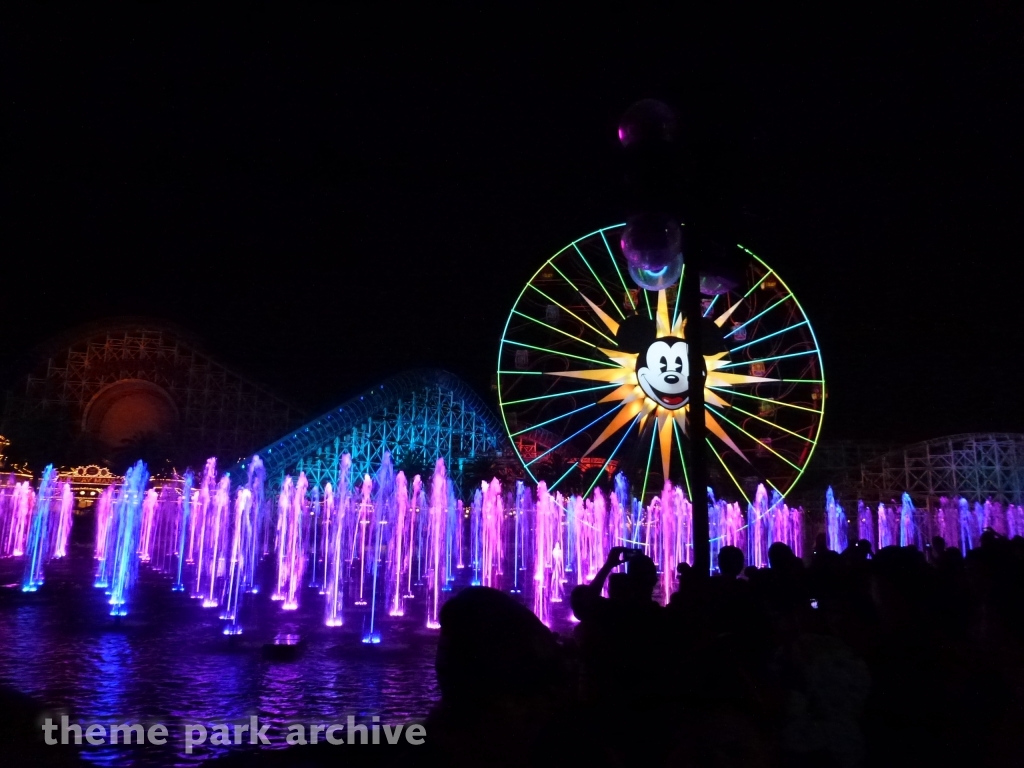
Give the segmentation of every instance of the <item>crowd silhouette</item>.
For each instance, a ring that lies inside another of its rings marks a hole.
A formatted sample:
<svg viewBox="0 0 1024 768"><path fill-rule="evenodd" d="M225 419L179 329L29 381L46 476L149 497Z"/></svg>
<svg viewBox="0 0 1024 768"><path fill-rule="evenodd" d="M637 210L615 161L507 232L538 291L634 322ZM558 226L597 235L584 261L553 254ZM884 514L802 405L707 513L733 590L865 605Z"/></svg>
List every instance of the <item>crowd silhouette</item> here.
<svg viewBox="0 0 1024 768"><path fill-rule="evenodd" d="M614 547L593 582L574 588L570 602L578 622L571 636L557 637L507 595L485 588L470 588L452 598L442 611L438 671L443 698L427 724L440 756L450 765L735 766L1018 765L1024 752L1017 728L1024 718L1024 540L986 531L979 547L963 555L936 537L925 553L913 547L887 547L874 553L868 540L857 541L841 554L827 550L820 536L807 564L780 542L769 547L769 569L745 568L743 552L724 546L717 558L717 575L702 578L684 563L678 567L678 589L663 608L652 599L657 579L655 564L641 552Z"/></svg>
<svg viewBox="0 0 1024 768"><path fill-rule="evenodd" d="M679 564L677 588L664 607L653 598L659 580L655 563L640 551L614 547L593 580L571 591L571 608L578 622L570 635L559 636L510 594L486 587L469 587L455 594L441 609L436 669L441 698L426 720L425 745L310 747L232 754L214 761L217 765L273 766L344 765L527 768L535 766L782 767L922 765L1013 766L1021 763L1020 723L1024 722L1024 538L1007 539L987 529L979 547L963 554L936 537L925 553L913 547L886 547L876 552L862 539L840 554L827 549L821 536L806 563L780 542L769 547L769 568L745 567L743 551L727 545L718 553L715 576L702 576L685 564ZM34 710L11 694L2 696L11 745L24 764L79 764L74 750L52 750L24 737Z"/></svg>

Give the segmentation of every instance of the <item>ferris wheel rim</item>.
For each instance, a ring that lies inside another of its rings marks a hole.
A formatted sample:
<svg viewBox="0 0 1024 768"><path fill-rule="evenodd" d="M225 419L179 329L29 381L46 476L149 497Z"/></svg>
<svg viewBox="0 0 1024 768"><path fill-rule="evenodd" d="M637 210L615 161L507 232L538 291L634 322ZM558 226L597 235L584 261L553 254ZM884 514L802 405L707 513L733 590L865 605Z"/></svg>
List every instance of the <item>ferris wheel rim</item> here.
<svg viewBox="0 0 1024 768"><path fill-rule="evenodd" d="M501 417L516 456L527 475L537 484L543 480L531 467L536 458L528 462L515 438L519 435L542 428L553 421L559 420L598 403L594 402L545 422L540 422L518 431L513 431L509 422L508 406L528 401L573 395L602 388L597 387L567 392L549 394L542 397L517 400L506 400L506 389L513 385L508 383L510 378L531 375L544 375L544 371L512 370L503 369L502 364L507 352L506 347L530 347L530 345L509 339L513 319L518 313L527 319L548 327L585 346L595 346L579 335L573 335L542 322L531 316L518 311L528 290L532 287L560 308L566 309L534 285L547 268L556 272L564 283L590 303L589 299L562 271L555 262L568 251L575 250L620 317L627 316L612 298L605 280L598 276L580 249L580 245L599 235L635 313L642 315L642 303L632 301L631 289L626 283L619 265L620 253L617 257L604 233L621 229L625 223L619 223L597 229L573 240L558 250L542 263L529 277L516 297L502 330L501 342L498 347L498 364L496 370L496 386ZM808 337L803 340L810 348L799 352L776 356L762 360L733 361L731 357L729 365L740 365L773 361L788 357L813 355L812 359L817 377L813 379L780 379L779 382L816 385L812 397L814 407L796 405L781 399L758 397L734 390L730 392L774 403L779 406L788 406L809 412L815 416L807 436L792 431L781 425L760 419L776 430L787 433L811 444L806 454L798 457L795 453L789 454L799 461L799 466L770 447L772 440L768 440L768 445L727 418L725 420L748 439L765 447L778 458L797 471L787 478L782 489L776 487L768 478L763 470L756 470L756 474L776 492L784 495L790 493L805 473L820 439L823 423L827 390L821 348L804 306L786 282L759 256L744 245L737 243L736 247L755 262L765 273L759 277L755 276L752 287L740 301L744 301L765 278L771 277L781 285L783 297L775 304L762 311L761 315L750 318L743 325L752 323L769 310L791 298L801 321L768 336L763 336L739 347L730 348L726 352L732 352L761 340L805 326ZM742 485L729 469L719 452L708 438L711 449L734 485L746 501L751 501ZM603 412L594 420L549 449L543 456L557 449L580 433L618 410L617 406ZM601 470L605 470L626 437L631 433L638 419L634 418L623 430L623 436L613 452L604 461ZM687 488L690 484L683 455L681 436L674 431L668 440L677 442L680 460ZM533 348L561 358L581 357L566 352L538 347ZM650 290L639 288L645 299L649 319L654 319L654 310L651 306ZM579 460L550 485L552 489L581 464ZM606 339L608 336L570 311L565 310ZM646 477L651 471L651 460L649 455L645 472L644 488L646 493ZM600 470L586 493L590 494L601 474ZM678 315L678 291L676 305L673 311L673 320ZM653 430L649 453L653 452L655 434ZM706 317L716 297L701 316ZM752 414L745 412L737 407L739 413L760 418ZM603 362L586 358L580 358L594 363ZM802 433L806 427L798 426ZM682 275L678 284L682 286ZM724 440L727 446L732 444ZM747 458L740 452L741 458Z"/></svg>

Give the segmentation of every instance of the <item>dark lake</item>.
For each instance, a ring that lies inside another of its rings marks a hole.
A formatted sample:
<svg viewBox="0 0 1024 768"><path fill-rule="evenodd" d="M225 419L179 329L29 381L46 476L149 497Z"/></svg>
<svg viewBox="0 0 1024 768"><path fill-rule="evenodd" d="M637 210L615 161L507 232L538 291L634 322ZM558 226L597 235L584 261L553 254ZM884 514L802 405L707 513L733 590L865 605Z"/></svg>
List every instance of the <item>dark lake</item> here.
<svg viewBox="0 0 1024 768"><path fill-rule="evenodd" d="M65 559L48 565L45 584L37 593L23 594L19 587L23 558L0 560L0 663L0 682L32 697L53 713L56 722L62 713L79 723L165 722L171 734L166 747L81 746L83 758L98 764L147 766L194 765L228 747L197 746L191 755L184 754L183 723L210 724L258 716L261 724L271 723L272 748L283 746L287 722L344 723L350 714L363 721L377 715L386 724L423 719L438 696L433 664L438 634L425 629L423 610L414 604L403 619L386 618L379 625L383 639L379 647L361 644L367 613L346 610L344 627L330 628L323 625L323 599L314 587L305 591L299 610L288 613L264 594L249 597L243 613L244 634L233 641L223 635L216 609L206 609L183 593L173 593L169 577L143 569L131 600L129 615L116 625L102 590L92 587L93 561L91 547L79 546ZM293 660L265 659L262 646L282 634L299 635L304 641L300 654Z"/></svg>

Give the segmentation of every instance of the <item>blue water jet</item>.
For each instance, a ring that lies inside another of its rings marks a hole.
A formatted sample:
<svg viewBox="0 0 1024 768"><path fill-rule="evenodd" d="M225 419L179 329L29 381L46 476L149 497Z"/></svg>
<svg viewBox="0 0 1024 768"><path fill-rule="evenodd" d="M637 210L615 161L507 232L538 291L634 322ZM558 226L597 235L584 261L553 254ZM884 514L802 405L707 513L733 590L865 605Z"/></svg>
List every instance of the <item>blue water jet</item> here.
<svg viewBox="0 0 1024 768"><path fill-rule="evenodd" d="M848 545L848 524L844 508L835 501L833 490L829 485L826 494L827 549L837 552L844 552Z"/></svg>
<svg viewBox="0 0 1024 768"><path fill-rule="evenodd" d="M116 501L111 526L115 531L113 538L114 550L112 561L110 592L111 615L116 617L127 616L127 598L137 578L139 563L138 551L142 504L149 476L145 463L140 461L126 473L120 496Z"/></svg>
<svg viewBox="0 0 1024 768"><path fill-rule="evenodd" d="M27 561L22 583L22 592L35 592L44 580L44 566L50 555L49 542L49 525L50 509L57 487L57 474L52 464L46 467L41 478L37 494L37 498L30 525L26 549Z"/></svg>
<svg viewBox="0 0 1024 768"><path fill-rule="evenodd" d="M185 588L182 580L183 574L183 567L186 557L185 549L187 537L187 533L192 511L192 490L194 483L194 475L190 468L185 472L182 491L181 512L179 523L180 530L178 552L177 579L171 591L183 592Z"/></svg>

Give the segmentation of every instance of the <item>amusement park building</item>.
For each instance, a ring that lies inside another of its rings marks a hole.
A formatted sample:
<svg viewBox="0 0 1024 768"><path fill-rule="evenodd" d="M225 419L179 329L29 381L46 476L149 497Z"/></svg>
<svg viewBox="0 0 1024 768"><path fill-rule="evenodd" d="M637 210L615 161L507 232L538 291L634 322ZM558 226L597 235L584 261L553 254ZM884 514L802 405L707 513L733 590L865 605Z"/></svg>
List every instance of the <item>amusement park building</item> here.
<svg viewBox="0 0 1024 768"><path fill-rule="evenodd" d="M522 470L502 422L469 386L449 372L433 369L409 371L384 380L305 424L301 410L208 355L191 334L164 322L142 319L112 320L70 332L44 348L5 400L0 433L13 438L18 427L41 417L65 422L66 434L85 436L101 449L131 446L146 435L163 438L165 445L187 446L201 457L216 455L238 474L247 468L246 457L259 453L273 487L288 473L305 472L312 485L337 484L340 455L349 453L353 480L375 472L385 452L391 453L395 465L410 472L429 473L440 457L460 490L467 476L496 474L506 480L521 478ZM828 485L846 502L861 499L869 503L899 499L906 491L920 508L935 505L942 496L1016 503L1024 502L1024 434L974 433L938 438L906 446L868 441L823 441L790 500L811 509L820 508ZM539 429L525 435L539 444L554 440ZM18 441L1 451L17 459Z"/></svg>
<svg viewBox="0 0 1024 768"><path fill-rule="evenodd" d="M44 347L12 390L6 395L1 432L15 439L12 451L15 455L19 446L11 431L38 429L40 424L60 424L62 437L73 440L83 437L97 455L87 460L97 460L113 451L149 439L158 439L163 445L183 447L200 456L216 455L234 460L301 421L303 413L293 405L236 372L202 350L201 344L189 333L164 322L136 318L107 321L71 331Z"/></svg>
<svg viewBox="0 0 1024 768"><path fill-rule="evenodd" d="M242 471L253 454L261 455L271 487L278 485L286 473L305 472L312 486L336 483L341 454L351 454L353 479L375 472L385 452L391 453L396 467L429 474L440 457L459 488L465 474L493 473L509 477L518 465L501 422L469 386L451 373L434 369L410 371L389 378L305 424L301 410L214 359L190 333L163 322L133 318L106 322L69 332L42 349L5 399L0 434L12 436L11 456L18 458L18 434L60 426L59 439L83 440L92 450L81 462L79 484L88 481L106 459L118 451L134 462L134 449L148 440L178 456L186 456L193 468L207 456L217 456L224 465ZM150 468L167 473L173 468Z"/></svg>
<svg viewBox="0 0 1024 768"><path fill-rule="evenodd" d="M821 507L826 487L831 486L844 503L862 500L868 503L899 501L905 491L918 507L934 507L942 497L952 498L961 496L971 501L993 500L1003 503L1021 503L1024 498L1024 434L1002 433L970 433L937 438L903 446L872 441L823 441L817 450L813 462L797 492L799 502L812 509Z"/></svg>
<svg viewBox="0 0 1024 768"><path fill-rule="evenodd" d="M461 490L468 475L508 474L515 459L503 427L488 407L470 387L453 374L436 368L403 372L351 397L345 402L254 452L263 460L269 485L275 488L285 475L303 471L312 486L323 487L327 482L338 488L340 457L347 452L351 458L351 477L355 479L376 473L385 452L390 453L395 467L414 473L430 475L438 458L442 459L456 487ZM249 463L243 460L233 471L241 477Z"/></svg>

